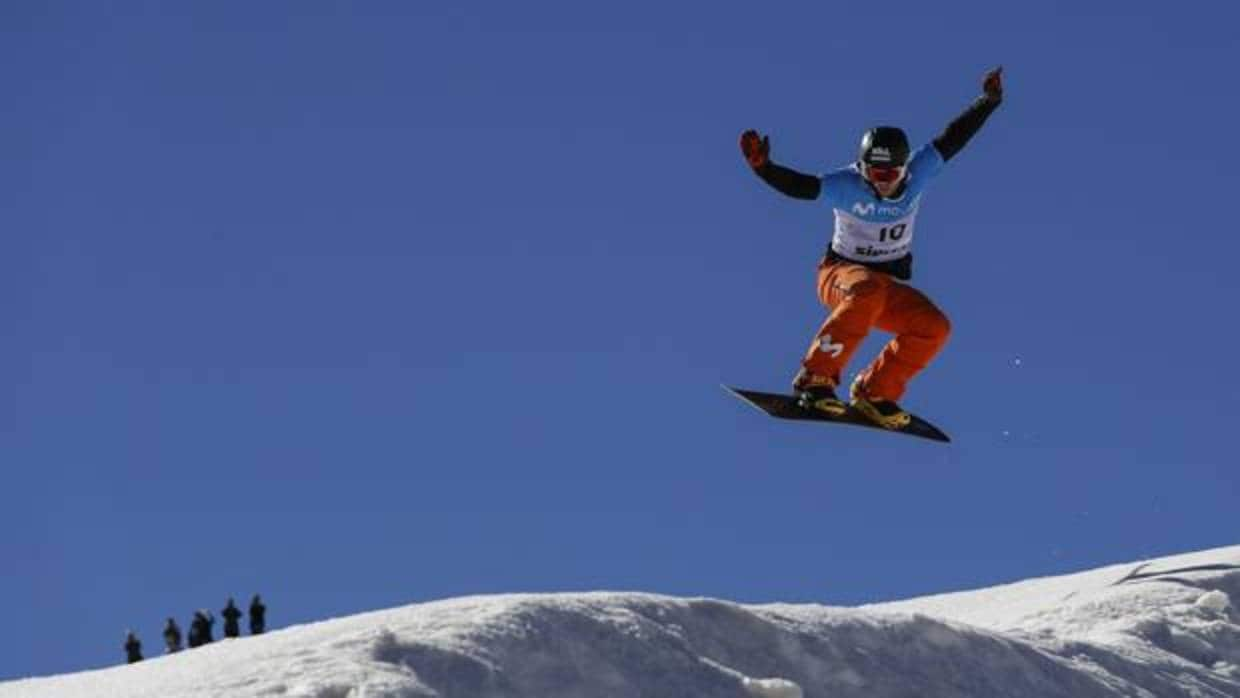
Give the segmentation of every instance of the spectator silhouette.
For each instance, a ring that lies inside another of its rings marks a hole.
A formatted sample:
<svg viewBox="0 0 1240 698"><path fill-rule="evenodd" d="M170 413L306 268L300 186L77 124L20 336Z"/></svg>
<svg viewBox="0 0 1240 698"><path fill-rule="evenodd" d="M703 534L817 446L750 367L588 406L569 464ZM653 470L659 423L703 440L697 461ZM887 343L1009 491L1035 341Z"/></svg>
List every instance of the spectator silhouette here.
<svg viewBox="0 0 1240 698"><path fill-rule="evenodd" d="M167 618L167 623L163 632L163 636L166 644L166 653L169 654L181 651L182 647L182 634L180 629L173 618Z"/></svg>
<svg viewBox="0 0 1240 698"><path fill-rule="evenodd" d="M225 608L221 612L224 619L224 636L227 638L236 638L240 636L240 631L239 620L243 614L235 605L234 599L230 597Z"/></svg>
<svg viewBox="0 0 1240 698"><path fill-rule="evenodd" d="M265 616L266 608L263 604L259 595L255 594L249 607L250 629L252 635L261 635L265 630Z"/></svg>
<svg viewBox="0 0 1240 698"><path fill-rule="evenodd" d="M128 663L131 664L142 661L143 657L141 651L141 643L132 631L127 631L126 641L124 646L127 656Z"/></svg>
<svg viewBox="0 0 1240 698"><path fill-rule="evenodd" d="M191 649L213 642L212 630L214 619L210 612L204 609L195 612L191 625L188 638L188 644Z"/></svg>
<svg viewBox="0 0 1240 698"><path fill-rule="evenodd" d="M194 616L190 623L186 640L188 648L193 649L200 646L204 643L201 638L202 628L202 624L200 618L202 617L201 612L195 612Z"/></svg>

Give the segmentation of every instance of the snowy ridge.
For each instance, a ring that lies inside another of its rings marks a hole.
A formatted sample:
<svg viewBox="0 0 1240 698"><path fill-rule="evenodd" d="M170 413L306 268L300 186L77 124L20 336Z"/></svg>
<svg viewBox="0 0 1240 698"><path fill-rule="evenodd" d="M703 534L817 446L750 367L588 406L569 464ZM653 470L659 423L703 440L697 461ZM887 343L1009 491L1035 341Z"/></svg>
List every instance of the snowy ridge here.
<svg viewBox="0 0 1240 698"><path fill-rule="evenodd" d="M427 603L290 628L255 637L232 640L130 666L0 684L0 698L33 697L64 698L218 696L301 696L317 698L666 697L696 696L726 698L866 697L991 698L1240 696L1240 546L977 590L856 608L780 604L748 606L710 599L686 599L639 593L592 593L472 597Z"/></svg>

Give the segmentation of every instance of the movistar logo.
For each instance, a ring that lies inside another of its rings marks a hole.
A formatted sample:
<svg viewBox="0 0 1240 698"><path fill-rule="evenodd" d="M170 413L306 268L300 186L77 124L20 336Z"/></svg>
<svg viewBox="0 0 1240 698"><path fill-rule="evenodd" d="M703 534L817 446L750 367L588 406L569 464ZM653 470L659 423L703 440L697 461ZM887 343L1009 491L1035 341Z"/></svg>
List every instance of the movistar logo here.
<svg viewBox="0 0 1240 698"><path fill-rule="evenodd" d="M855 214L861 216L872 215L877 212L879 215L898 216L908 213L908 210L903 207L885 204L877 205L873 202L855 202L850 210Z"/></svg>
<svg viewBox="0 0 1240 698"><path fill-rule="evenodd" d="M819 350L832 355L833 358L838 358L842 353L845 346L841 343L835 342L829 333L820 339L818 345Z"/></svg>

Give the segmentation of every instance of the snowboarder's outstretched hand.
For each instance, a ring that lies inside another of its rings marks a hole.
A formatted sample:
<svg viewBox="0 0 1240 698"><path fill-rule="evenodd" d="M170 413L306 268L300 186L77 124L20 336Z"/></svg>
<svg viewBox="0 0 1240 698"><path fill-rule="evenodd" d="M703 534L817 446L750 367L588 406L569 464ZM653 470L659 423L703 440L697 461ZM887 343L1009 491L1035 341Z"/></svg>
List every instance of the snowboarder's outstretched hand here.
<svg viewBox="0 0 1240 698"><path fill-rule="evenodd" d="M986 97L994 101L1001 100L1003 96L1002 73L1002 65L989 71L985 76L983 82L983 90Z"/></svg>
<svg viewBox="0 0 1240 698"><path fill-rule="evenodd" d="M740 137L740 146L744 156L752 168L759 169L766 165L769 160L769 136L760 136L757 131L751 129L745 131Z"/></svg>

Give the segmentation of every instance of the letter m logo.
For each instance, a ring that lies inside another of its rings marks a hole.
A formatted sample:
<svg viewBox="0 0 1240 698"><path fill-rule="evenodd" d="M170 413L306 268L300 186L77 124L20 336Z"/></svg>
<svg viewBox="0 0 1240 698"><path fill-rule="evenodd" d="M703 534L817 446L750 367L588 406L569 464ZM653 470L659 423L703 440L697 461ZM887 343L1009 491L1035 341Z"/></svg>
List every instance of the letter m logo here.
<svg viewBox="0 0 1240 698"><path fill-rule="evenodd" d="M830 334L827 334L820 338L818 344L818 349L823 352L831 355L835 358L838 358L844 350L844 344L839 342L835 342Z"/></svg>
<svg viewBox="0 0 1240 698"><path fill-rule="evenodd" d="M855 202L852 208L853 212L859 215L869 215L874 213L876 208L874 203L869 203Z"/></svg>

